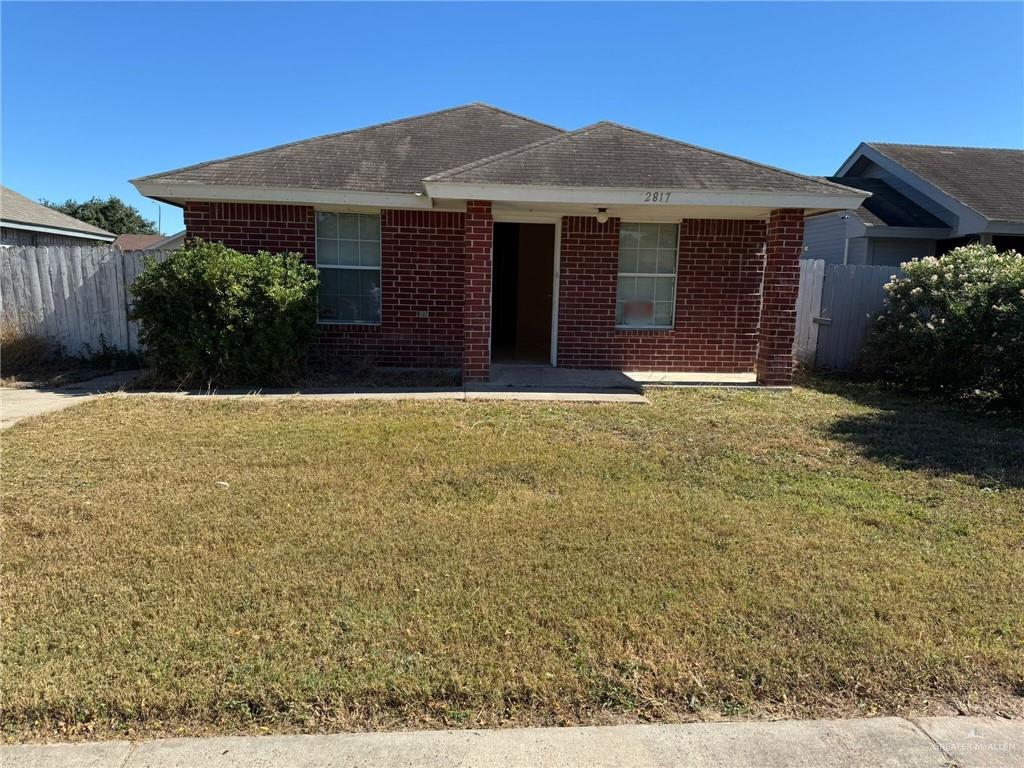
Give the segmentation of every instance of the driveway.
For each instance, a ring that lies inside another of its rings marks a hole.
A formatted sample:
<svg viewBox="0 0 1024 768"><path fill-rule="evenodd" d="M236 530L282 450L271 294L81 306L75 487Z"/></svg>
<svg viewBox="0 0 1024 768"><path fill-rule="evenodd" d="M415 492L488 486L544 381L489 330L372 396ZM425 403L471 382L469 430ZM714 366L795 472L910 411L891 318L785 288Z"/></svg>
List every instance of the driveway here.
<svg viewBox="0 0 1024 768"><path fill-rule="evenodd" d="M140 371L122 371L64 387L52 388L45 387L37 388L0 388L0 430L7 429L23 419L64 409L89 400L97 395L119 389L139 375Z"/></svg>

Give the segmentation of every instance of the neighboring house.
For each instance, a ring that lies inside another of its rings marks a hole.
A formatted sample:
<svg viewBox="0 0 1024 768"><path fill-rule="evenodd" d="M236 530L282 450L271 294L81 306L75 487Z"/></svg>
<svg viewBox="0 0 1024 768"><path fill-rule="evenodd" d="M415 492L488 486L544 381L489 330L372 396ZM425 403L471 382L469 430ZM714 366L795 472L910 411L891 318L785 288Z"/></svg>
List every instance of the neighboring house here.
<svg viewBox="0 0 1024 768"><path fill-rule="evenodd" d="M171 235L158 234L150 235L128 234L119 235L113 244L123 251L152 250L175 250L182 247L186 231L182 231Z"/></svg>
<svg viewBox="0 0 1024 768"><path fill-rule="evenodd" d="M35 202L6 187L0 186L0 245L52 246L97 246L113 242L116 235Z"/></svg>
<svg viewBox="0 0 1024 768"><path fill-rule="evenodd" d="M813 216L806 221L804 257L839 263L895 266L913 258L942 254L959 245L971 242L987 243L1024 252L1024 150L867 143L861 144L830 180L872 193L859 208Z"/></svg>
<svg viewBox="0 0 1024 768"><path fill-rule="evenodd" d="M858 207L868 193L606 122L570 132L478 103L356 130L314 138L133 180L144 196L183 207L187 234L241 249L297 252L320 269L320 346L328 353L368 357L385 366L460 366L465 381L487 380L492 361L538 361L562 367L657 371L784 385L791 383L795 309L804 216Z"/></svg>
<svg viewBox="0 0 1024 768"><path fill-rule="evenodd" d="M130 251L145 250L153 248L155 244L165 240L167 236L162 234L120 234L112 244L123 251Z"/></svg>

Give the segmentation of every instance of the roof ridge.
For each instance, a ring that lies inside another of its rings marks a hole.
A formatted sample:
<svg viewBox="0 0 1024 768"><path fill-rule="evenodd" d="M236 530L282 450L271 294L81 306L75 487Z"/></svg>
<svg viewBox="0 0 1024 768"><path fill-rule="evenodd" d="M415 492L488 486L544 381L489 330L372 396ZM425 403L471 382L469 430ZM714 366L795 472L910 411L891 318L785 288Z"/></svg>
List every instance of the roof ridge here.
<svg viewBox="0 0 1024 768"><path fill-rule="evenodd" d="M767 169L812 182L823 186L841 189L850 189L839 184L822 180L818 177L798 173L781 168L691 143L624 125L611 121L600 121L603 123L627 130L640 135L667 141L683 146L762 168Z"/></svg>
<svg viewBox="0 0 1024 768"><path fill-rule="evenodd" d="M558 130L564 130L503 110L481 102L472 102L455 106L351 129L323 134L247 152L240 153L130 179L131 183L150 180L173 174L205 167L218 163L246 157L250 157L316 141L399 124L472 107L482 107L513 116L531 122Z"/></svg>
<svg viewBox="0 0 1024 768"><path fill-rule="evenodd" d="M558 131L562 133L567 133L566 129L560 127L552 124L537 120L531 117L495 106L485 102L480 101L476 101L462 106L479 106L517 118L544 127L550 128Z"/></svg>
<svg viewBox="0 0 1024 768"><path fill-rule="evenodd" d="M862 144L876 148L883 146L902 147L908 147L930 149L950 149L969 150L990 151L1013 152L1024 153L1024 148L1002 147L987 147L956 145L943 145L893 142L882 142L864 141Z"/></svg>
<svg viewBox="0 0 1024 768"><path fill-rule="evenodd" d="M543 139L465 164L433 174L423 179L423 181L437 181L448 180L454 175L514 156L523 152L580 134L600 124L595 123L572 131L564 131L560 134Z"/></svg>

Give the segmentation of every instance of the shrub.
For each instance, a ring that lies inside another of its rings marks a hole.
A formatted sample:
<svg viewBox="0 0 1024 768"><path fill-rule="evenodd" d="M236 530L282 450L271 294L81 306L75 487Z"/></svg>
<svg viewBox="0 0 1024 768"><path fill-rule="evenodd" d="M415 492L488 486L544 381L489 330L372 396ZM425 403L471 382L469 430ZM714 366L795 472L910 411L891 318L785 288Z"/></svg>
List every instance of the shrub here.
<svg viewBox="0 0 1024 768"><path fill-rule="evenodd" d="M296 370L316 332L317 274L315 268L302 262L297 254L281 255L261 251L254 255L243 254L222 245L194 240L159 264L151 259L132 287L135 303L132 317L140 322L140 339L145 349L146 358L159 377L179 383L264 385L283 382Z"/></svg>
<svg viewBox="0 0 1024 768"><path fill-rule="evenodd" d="M999 253L994 246L970 245L957 248L940 258L916 259L902 265L905 274L886 285L888 304L877 318L865 348L862 364L866 372L883 382L901 388L938 392L953 396L981 394L1024 405L1024 256L1014 251Z"/></svg>
<svg viewBox="0 0 1024 768"><path fill-rule="evenodd" d="M39 335L22 333L15 326L5 323L0 328L0 365L4 377L17 376L26 371L31 371L49 366L58 358L60 350L59 345L52 341Z"/></svg>

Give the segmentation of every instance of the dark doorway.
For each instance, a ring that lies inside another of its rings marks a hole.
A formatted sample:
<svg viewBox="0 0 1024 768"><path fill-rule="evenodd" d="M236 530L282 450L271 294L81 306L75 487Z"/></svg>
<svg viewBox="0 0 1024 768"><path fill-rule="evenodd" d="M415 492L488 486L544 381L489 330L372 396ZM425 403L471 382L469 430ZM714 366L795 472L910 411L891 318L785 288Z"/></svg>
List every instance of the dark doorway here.
<svg viewBox="0 0 1024 768"><path fill-rule="evenodd" d="M494 227L492 283L492 358L497 361L551 362L551 343L555 224L496 223Z"/></svg>

